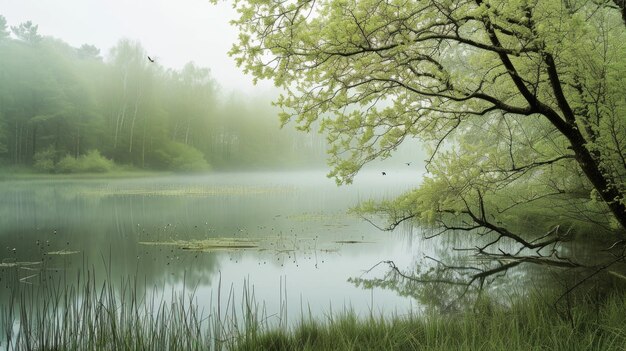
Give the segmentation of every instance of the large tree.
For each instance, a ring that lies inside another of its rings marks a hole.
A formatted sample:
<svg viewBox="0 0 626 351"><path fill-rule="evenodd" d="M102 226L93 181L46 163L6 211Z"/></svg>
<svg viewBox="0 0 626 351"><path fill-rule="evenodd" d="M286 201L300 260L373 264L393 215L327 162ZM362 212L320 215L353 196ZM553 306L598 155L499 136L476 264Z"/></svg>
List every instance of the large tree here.
<svg viewBox="0 0 626 351"><path fill-rule="evenodd" d="M7 26L6 18L4 16L0 15L0 42L5 40L8 38L9 38L10 33L9 32Z"/></svg>
<svg viewBox="0 0 626 351"><path fill-rule="evenodd" d="M31 21L27 21L22 23L17 26L12 26L11 29L13 33L19 40L29 44L35 44L41 41L42 39L41 35L38 34L38 25L34 25Z"/></svg>
<svg viewBox="0 0 626 351"><path fill-rule="evenodd" d="M428 175L420 187L394 201L369 206L369 210L388 213L391 227L407 219L438 224L446 229L471 230L481 228L496 234L494 243L505 237L523 248L540 249L561 240L564 231L552 230L547 237L534 241L511 229L521 209L550 205L544 216L559 213L558 221L591 220L620 234L626 227L626 101L623 94L626 81L626 29L621 17L623 5L620 1L562 0L423 0L419 1L397 0L242 0L234 2L240 17L234 21L241 33L231 52L239 65L258 79L271 79L285 91L276 103L283 108L282 122L295 121L302 130L309 130L313 122L320 120L330 142L331 175L341 183L349 183L367 161L389 156L405 139L418 138L431 148L432 156L427 162Z"/></svg>

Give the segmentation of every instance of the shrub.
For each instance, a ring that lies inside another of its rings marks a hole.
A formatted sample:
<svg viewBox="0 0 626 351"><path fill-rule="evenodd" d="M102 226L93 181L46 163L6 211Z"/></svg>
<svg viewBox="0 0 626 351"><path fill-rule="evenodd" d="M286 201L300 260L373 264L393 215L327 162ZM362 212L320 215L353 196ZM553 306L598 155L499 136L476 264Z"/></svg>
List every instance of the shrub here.
<svg viewBox="0 0 626 351"><path fill-rule="evenodd" d="M84 172L103 173L108 172L112 170L114 166L114 162L102 156L98 150L90 150L87 154L83 155L78 159L79 167L80 171Z"/></svg>
<svg viewBox="0 0 626 351"><path fill-rule="evenodd" d="M154 165L158 168L162 168L174 171L193 172L205 171L211 168L200 151L193 147L188 145L176 142L165 143L156 153L154 158L156 161Z"/></svg>
<svg viewBox="0 0 626 351"><path fill-rule="evenodd" d="M78 160L68 154L68 155L64 156L56 165L56 172L59 173L75 173L79 172Z"/></svg>
<svg viewBox="0 0 626 351"><path fill-rule="evenodd" d="M84 172L95 173L103 173L111 171L114 166L114 162L102 156L98 150L90 150L87 154L83 155L76 159L69 155L67 155L58 162L56 166L56 171L59 173L80 173Z"/></svg>
<svg viewBox="0 0 626 351"><path fill-rule="evenodd" d="M34 163L33 165L36 170L40 172L49 173L53 172L55 168L54 161L55 156L56 152L51 146L45 149L36 153L33 158Z"/></svg>

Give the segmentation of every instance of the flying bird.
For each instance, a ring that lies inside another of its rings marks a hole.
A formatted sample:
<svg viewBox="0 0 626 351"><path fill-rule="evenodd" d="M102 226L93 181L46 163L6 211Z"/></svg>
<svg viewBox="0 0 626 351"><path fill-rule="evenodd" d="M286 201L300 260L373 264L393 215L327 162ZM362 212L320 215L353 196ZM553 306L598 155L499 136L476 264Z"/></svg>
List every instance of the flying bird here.
<svg viewBox="0 0 626 351"><path fill-rule="evenodd" d="M148 60L153 63L156 61L149 56L147 56Z"/></svg>
<svg viewBox="0 0 626 351"><path fill-rule="evenodd" d="M406 162L405 164L408 166L412 165L411 164L411 162Z"/></svg>
<svg viewBox="0 0 626 351"><path fill-rule="evenodd" d="M382 174L383 176L386 175L386 172L383 171Z"/></svg>

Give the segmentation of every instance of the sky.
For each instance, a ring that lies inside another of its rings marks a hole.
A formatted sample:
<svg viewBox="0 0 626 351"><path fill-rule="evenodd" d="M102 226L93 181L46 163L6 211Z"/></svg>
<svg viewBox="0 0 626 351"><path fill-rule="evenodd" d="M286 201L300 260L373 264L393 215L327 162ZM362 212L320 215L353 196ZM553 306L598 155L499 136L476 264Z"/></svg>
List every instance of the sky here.
<svg viewBox="0 0 626 351"><path fill-rule="evenodd" d="M0 0L0 15L4 16L11 27L28 20L39 26L39 34L59 38L73 46L78 47L83 44L96 45L105 58L110 48L121 38L127 38L139 41L151 56L156 57L158 62L165 67L178 69L191 60L201 66L210 68L213 76L226 92L234 90L249 93L255 92L264 93L271 90L272 83L262 82L257 86L253 86L251 77L244 75L227 53L237 36L236 29L228 23L237 15L227 0L214 5L207 0Z"/></svg>

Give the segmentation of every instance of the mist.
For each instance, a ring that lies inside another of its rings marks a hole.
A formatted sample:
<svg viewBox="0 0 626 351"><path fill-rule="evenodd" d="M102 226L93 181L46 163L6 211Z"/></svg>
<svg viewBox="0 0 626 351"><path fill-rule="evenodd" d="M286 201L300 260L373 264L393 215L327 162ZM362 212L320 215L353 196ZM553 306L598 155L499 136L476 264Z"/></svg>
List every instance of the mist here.
<svg viewBox="0 0 626 351"><path fill-rule="evenodd" d="M2 30L0 59L0 160L5 167L28 167L43 173L72 173L82 171L97 172L124 169L194 172L214 170L250 170L324 167L325 138L318 134L299 133L289 127L280 129L277 109L271 106L272 96L266 92L256 93L225 90L213 76L211 68L189 62L180 69L166 68L137 41L121 38L107 53L88 43L75 48L62 40L40 34L36 23L26 22L12 27L11 36L6 25Z"/></svg>
<svg viewBox="0 0 626 351"><path fill-rule="evenodd" d="M333 350L484 349L486 345L503 350L551 349L576 350L585 345L604 350L623 348L626 275L626 104L623 98L626 4L618 1L374 1L62 0L0 0L0 331L0 350L51 350L150 349L159 350Z"/></svg>

